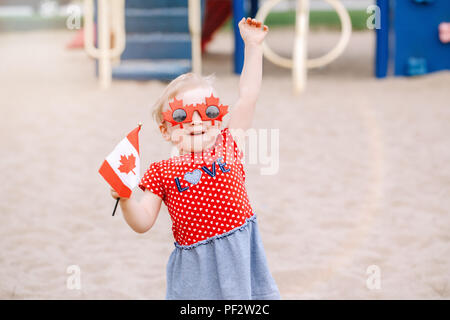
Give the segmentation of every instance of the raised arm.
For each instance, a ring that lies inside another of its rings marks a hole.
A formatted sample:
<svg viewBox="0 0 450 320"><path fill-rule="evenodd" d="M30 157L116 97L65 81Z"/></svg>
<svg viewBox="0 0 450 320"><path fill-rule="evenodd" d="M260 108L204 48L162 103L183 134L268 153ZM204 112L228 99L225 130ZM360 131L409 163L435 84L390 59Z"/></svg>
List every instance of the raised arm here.
<svg viewBox="0 0 450 320"><path fill-rule="evenodd" d="M263 56L262 43L268 31L268 27L253 19L247 18L243 18L239 24L240 33L243 39L245 45L244 58L244 66L240 77L239 92L239 97L232 110L230 120L228 126L231 129L239 129L246 130L250 128L256 104L260 90L262 79L262 60Z"/></svg>

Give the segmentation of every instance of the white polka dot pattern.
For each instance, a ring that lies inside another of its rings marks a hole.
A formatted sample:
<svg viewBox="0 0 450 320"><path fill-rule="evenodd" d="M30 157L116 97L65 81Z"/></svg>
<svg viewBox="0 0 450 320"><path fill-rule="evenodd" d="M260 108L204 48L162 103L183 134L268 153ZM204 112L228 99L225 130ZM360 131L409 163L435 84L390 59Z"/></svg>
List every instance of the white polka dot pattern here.
<svg viewBox="0 0 450 320"><path fill-rule="evenodd" d="M230 133L228 128L221 131L217 138L214 146L199 153L193 153L175 157L151 164L141 180L139 187L143 190L147 189L161 197L168 208L172 223L172 229L175 241L181 245L189 245L229 231L245 223L247 217L251 217L253 213L245 187L245 175L242 162L242 153L238 148Z"/></svg>

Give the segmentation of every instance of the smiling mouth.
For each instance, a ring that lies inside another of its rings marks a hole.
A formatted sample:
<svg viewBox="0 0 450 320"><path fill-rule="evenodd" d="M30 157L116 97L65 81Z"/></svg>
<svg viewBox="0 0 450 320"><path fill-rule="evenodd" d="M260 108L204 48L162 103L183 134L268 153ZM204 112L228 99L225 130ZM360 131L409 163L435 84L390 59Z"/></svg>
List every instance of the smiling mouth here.
<svg viewBox="0 0 450 320"><path fill-rule="evenodd" d="M206 132L204 131L200 131L198 132L191 132L190 134L191 136L202 135Z"/></svg>

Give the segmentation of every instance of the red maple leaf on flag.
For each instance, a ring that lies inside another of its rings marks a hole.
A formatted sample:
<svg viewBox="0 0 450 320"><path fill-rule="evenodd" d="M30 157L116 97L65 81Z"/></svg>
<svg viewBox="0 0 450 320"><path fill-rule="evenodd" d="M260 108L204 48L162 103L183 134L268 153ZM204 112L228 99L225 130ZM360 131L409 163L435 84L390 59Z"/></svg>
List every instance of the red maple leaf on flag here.
<svg viewBox="0 0 450 320"><path fill-rule="evenodd" d="M134 175L136 173L132 170L136 167L135 163L136 157L132 154L128 155L130 156L121 155L121 157L120 161L121 165L118 168L119 171L127 174L131 171Z"/></svg>

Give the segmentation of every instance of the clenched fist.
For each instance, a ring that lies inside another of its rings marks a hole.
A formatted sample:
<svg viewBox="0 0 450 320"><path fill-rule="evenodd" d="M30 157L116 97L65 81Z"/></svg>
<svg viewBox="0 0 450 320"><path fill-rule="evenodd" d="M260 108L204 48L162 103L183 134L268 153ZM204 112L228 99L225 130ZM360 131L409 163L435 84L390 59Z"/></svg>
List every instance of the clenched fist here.
<svg viewBox="0 0 450 320"><path fill-rule="evenodd" d="M269 29L266 25L262 25L262 23L254 19L248 18L243 18L239 23L239 27L241 36L245 44L261 44L267 34Z"/></svg>
<svg viewBox="0 0 450 320"><path fill-rule="evenodd" d="M115 199L116 199L120 198L118 194L115 190L111 188L111 196Z"/></svg>

